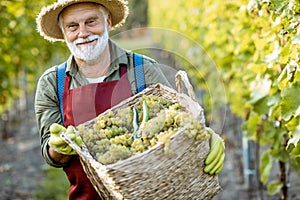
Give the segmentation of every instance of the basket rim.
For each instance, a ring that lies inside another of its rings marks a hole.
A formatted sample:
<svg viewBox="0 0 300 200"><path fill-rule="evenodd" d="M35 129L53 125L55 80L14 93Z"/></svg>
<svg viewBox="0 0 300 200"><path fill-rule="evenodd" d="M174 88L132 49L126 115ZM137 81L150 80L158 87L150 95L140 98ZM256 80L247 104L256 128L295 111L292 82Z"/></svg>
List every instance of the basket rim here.
<svg viewBox="0 0 300 200"><path fill-rule="evenodd" d="M119 109L125 106L129 106L131 107L139 102L137 100L145 95L149 95L154 91L159 91L160 96L163 96L164 98L168 98L169 101L170 99L173 103L177 102L181 102L183 100L189 101L190 104L193 104L193 106L189 105L184 105L183 107L186 111L191 113L199 120L201 124L205 126L205 124L204 109L199 105L200 104L186 94L177 92L175 89L171 88L159 83L158 83L154 85L151 85L143 90L143 91L132 96L122 101L118 104L108 109L94 118L84 123L77 126L77 127L81 125L87 125L94 122L94 120L98 118L99 116L104 115L110 112L114 112ZM177 98L176 99L172 99L171 97L166 94L168 93L173 95ZM192 109L188 109L188 107L193 107ZM164 92L161 91L163 90Z"/></svg>

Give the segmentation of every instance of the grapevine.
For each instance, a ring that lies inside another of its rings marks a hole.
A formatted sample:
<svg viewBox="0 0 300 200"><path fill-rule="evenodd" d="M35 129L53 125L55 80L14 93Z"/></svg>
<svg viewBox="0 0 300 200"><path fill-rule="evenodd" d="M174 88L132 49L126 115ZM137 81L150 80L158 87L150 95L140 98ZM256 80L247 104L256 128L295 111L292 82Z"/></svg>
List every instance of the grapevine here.
<svg viewBox="0 0 300 200"><path fill-rule="evenodd" d="M206 115L207 119L211 118L215 123L222 123L222 119L213 110L223 111L223 107L229 106L232 112L243 121L240 133L252 143L256 143L257 147L266 150L260 155L259 149L257 149L256 163L258 164L255 170L261 183L267 185L268 193L272 195L281 192L281 199L287 198L290 174L285 168L290 168L298 173L300 166L300 124L299 100L300 82L299 54L300 34L299 12L300 1L276 0L253 0L231 1L215 0L195 1L180 1L176 4L171 4L172 1L165 1L157 8L157 2L150 0L149 6L151 26L172 29L174 34L164 31L152 32L154 40L170 52L183 57L190 62L182 66L194 80L197 87L204 89L206 93L203 98L203 104L206 109ZM280 167L281 179L275 179L270 175L273 170L277 170L277 163ZM185 43L178 49L178 43ZM186 9L191 12L181 12ZM174 13L181 18L174 17ZM168 12L171 8L174 12Z"/></svg>

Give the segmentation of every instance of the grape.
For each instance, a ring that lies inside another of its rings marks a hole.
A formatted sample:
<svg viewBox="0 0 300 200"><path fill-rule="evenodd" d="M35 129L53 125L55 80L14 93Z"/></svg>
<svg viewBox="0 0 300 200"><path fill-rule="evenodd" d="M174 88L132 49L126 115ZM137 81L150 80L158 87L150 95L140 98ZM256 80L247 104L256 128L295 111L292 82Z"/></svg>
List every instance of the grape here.
<svg viewBox="0 0 300 200"><path fill-rule="evenodd" d="M184 111L178 102L165 98L150 94L152 95L142 95L136 104L114 111L110 111L100 115L94 119L94 123L90 128L80 124L77 128L79 133L92 156L99 162L106 165L125 159L135 154L140 153L158 144L164 144L165 152L170 154L171 150L169 147L170 143L170 138L178 131L184 127L186 136L199 140L207 138L209 134L205 132L201 124L194 118L192 114ZM138 112L138 123L140 126L143 118L143 103L145 99L149 113L149 119L140 130L142 138L134 139L133 134L133 111L132 106L134 106Z"/></svg>
<svg viewBox="0 0 300 200"><path fill-rule="evenodd" d="M133 141L132 138L131 140L132 135L127 133L126 134L120 135L110 139L110 143L113 144L117 144L122 145L128 147L130 147Z"/></svg>
<svg viewBox="0 0 300 200"><path fill-rule="evenodd" d="M122 159L127 158L132 154L130 150L124 146L122 145L112 144L107 152L103 155L98 158L99 162L101 162L103 164L108 164L113 163L117 161Z"/></svg>
<svg viewBox="0 0 300 200"><path fill-rule="evenodd" d="M146 147L143 142L142 139L135 139L132 144L131 147L131 151L135 153L139 152L143 152L146 148Z"/></svg>

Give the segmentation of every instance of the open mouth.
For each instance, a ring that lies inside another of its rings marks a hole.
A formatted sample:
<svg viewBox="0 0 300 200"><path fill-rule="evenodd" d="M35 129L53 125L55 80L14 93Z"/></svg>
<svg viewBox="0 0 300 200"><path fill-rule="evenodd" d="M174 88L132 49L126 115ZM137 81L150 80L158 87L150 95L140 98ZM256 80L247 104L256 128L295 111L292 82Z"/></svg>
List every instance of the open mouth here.
<svg viewBox="0 0 300 200"><path fill-rule="evenodd" d="M77 43L76 45L88 45L93 43L97 41L97 39L93 39L93 40L86 41Z"/></svg>

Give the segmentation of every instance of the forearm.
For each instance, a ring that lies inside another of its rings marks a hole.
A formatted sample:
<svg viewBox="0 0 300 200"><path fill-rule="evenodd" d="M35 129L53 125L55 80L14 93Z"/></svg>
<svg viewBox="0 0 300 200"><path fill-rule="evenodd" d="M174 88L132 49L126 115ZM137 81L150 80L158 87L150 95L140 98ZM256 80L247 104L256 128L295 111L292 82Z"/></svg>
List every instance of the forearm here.
<svg viewBox="0 0 300 200"><path fill-rule="evenodd" d="M45 160L50 166L57 167L62 167L66 166L71 158L72 157L68 155L64 155L56 152L48 145L49 138L48 140L45 140L41 147L42 155Z"/></svg>
<svg viewBox="0 0 300 200"><path fill-rule="evenodd" d="M59 115L56 116L53 112L51 115L52 117L49 117L48 118L49 111L50 109L45 108L43 109L41 107L37 108L37 110L41 111L36 113L37 119L37 123L40 136L41 148L41 152L43 157L47 163L48 164L54 167L61 167L65 166L61 163L57 161L59 161L52 152L49 148L49 144L50 134L49 128L51 124L57 122L58 120L54 121L56 120L52 119L53 116L55 118L59 118Z"/></svg>
<svg viewBox="0 0 300 200"><path fill-rule="evenodd" d="M58 159L49 148L48 141L49 143L50 134L49 127L54 123L61 123L61 116L57 97L56 93L56 89L52 83L51 85L51 79L48 77L42 77L39 81L37 87L35 98L35 110L37 125L40 137L41 147L41 152L43 157L48 164L55 167L62 167L65 165L64 162L59 162L60 158Z"/></svg>

